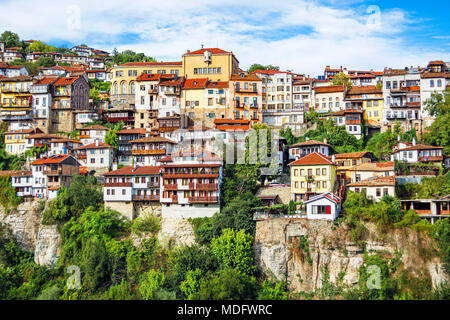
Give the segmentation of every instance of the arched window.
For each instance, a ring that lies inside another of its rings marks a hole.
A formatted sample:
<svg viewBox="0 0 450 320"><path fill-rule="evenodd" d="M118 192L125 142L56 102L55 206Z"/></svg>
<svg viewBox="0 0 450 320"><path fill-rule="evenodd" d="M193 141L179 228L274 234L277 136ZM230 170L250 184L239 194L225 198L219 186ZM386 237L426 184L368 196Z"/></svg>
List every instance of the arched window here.
<svg viewBox="0 0 450 320"><path fill-rule="evenodd" d="M111 93L117 95L118 93L118 86L117 82L115 82L113 88L113 92Z"/></svg>
<svg viewBox="0 0 450 320"><path fill-rule="evenodd" d="M135 94L135 84L136 83L132 82L130 84L130 91L129 89L130 94Z"/></svg>
<svg viewBox="0 0 450 320"><path fill-rule="evenodd" d="M126 82L122 82L121 85L121 94L125 94L127 93L127 89Z"/></svg>

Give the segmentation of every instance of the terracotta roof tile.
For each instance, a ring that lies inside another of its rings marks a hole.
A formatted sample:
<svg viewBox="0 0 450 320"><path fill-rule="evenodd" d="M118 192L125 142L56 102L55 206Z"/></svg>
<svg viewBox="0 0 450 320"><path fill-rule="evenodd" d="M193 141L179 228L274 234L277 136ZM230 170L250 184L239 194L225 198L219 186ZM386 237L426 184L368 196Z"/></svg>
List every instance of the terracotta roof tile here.
<svg viewBox="0 0 450 320"><path fill-rule="evenodd" d="M208 78L198 78L194 79L186 79L183 86L183 89L202 89L206 88L208 82Z"/></svg>
<svg viewBox="0 0 450 320"><path fill-rule="evenodd" d="M371 153L369 152L352 152L354 153L349 153L335 154L335 158L338 159L356 158L360 158L366 156L371 156Z"/></svg>
<svg viewBox="0 0 450 320"><path fill-rule="evenodd" d="M293 166L312 165L336 165L326 157L321 154L315 152L310 154L309 154L295 161L290 163L289 166Z"/></svg>
<svg viewBox="0 0 450 320"><path fill-rule="evenodd" d="M67 159L71 155L56 155L58 156L53 156L49 158L44 158L38 159L31 163L31 165L51 164L56 164L61 162Z"/></svg>
<svg viewBox="0 0 450 320"><path fill-rule="evenodd" d="M393 176L389 176L387 177L378 177L372 178L365 180L348 184L348 187L361 187L382 186L395 186L395 177Z"/></svg>
<svg viewBox="0 0 450 320"><path fill-rule="evenodd" d="M218 48L205 48L194 51L185 53L185 55L197 55L204 54L205 50L206 51L212 52L212 54L227 54L231 53Z"/></svg>
<svg viewBox="0 0 450 320"><path fill-rule="evenodd" d="M101 149L114 148L114 147L108 144L104 143L98 143L98 146L96 143L92 143L92 144L87 145L76 148L76 150L91 149Z"/></svg>
<svg viewBox="0 0 450 320"><path fill-rule="evenodd" d="M294 147L298 147L314 145L320 145L331 146L331 145L320 141L314 140L310 140L303 142L294 144L288 147L290 148Z"/></svg>
<svg viewBox="0 0 450 320"><path fill-rule="evenodd" d="M132 166L128 166L130 167L126 167L105 173L104 176L112 176L133 175L155 175L159 174L161 167L157 166L137 166L136 168Z"/></svg>
<svg viewBox="0 0 450 320"><path fill-rule="evenodd" d="M345 90L345 85L332 85L328 86L320 87L315 87L314 89L315 93L327 93L340 92L344 92Z"/></svg>
<svg viewBox="0 0 450 320"><path fill-rule="evenodd" d="M164 137L157 136L153 136L151 137L147 137L131 141L131 143L143 143L147 142L152 143L152 142L161 143L167 143L176 144L175 142L171 140Z"/></svg>

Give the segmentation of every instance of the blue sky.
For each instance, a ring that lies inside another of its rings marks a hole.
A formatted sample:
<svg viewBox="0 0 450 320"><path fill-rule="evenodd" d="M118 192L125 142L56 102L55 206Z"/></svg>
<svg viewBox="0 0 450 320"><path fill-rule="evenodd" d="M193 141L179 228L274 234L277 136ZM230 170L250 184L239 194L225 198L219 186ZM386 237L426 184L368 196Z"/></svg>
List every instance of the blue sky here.
<svg viewBox="0 0 450 320"><path fill-rule="evenodd" d="M385 67L424 66L429 60L440 59L450 61L450 20L444 15L450 11L450 0L415 1L397 0L283 0L275 2L271 0L245 1L239 0L177 0L128 2L121 0L72 0L70 4L60 1L42 0L35 2L24 0L0 0L0 30L10 30L18 33L24 39L39 39L54 45L70 47L82 43L108 51L129 49L145 53L159 60L178 60L185 51L198 49L203 44L207 47L218 47L234 52L244 69L255 63L278 65L282 68L313 75L321 73L326 65L352 68L381 70Z"/></svg>

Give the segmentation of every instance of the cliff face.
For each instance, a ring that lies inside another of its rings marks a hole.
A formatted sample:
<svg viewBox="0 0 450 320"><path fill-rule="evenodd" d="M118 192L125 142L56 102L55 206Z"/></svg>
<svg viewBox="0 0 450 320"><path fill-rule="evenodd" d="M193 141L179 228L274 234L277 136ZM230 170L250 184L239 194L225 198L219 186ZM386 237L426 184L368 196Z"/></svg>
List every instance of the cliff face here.
<svg viewBox="0 0 450 320"><path fill-rule="evenodd" d="M273 274L279 280L288 281L291 290L296 291L312 292L321 287L322 281L322 267L328 268L329 274L329 281L336 284L338 278L344 274L342 283L352 286L357 284L359 277L358 269L364 262L364 248L351 241L350 230L343 224L332 230L333 222L318 220L313 221L303 220L274 219L257 222L254 250L257 266L267 275ZM431 240L422 234L410 229L391 229L386 232L380 232L374 224L367 223L366 227L369 231L365 239L365 248L368 253L381 253L394 255L400 251L403 268L408 270L413 275L429 275L434 287L440 283L448 280L439 258L424 254L425 250L430 250ZM301 236L307 236L307 241L300 245Z"/></svg>
<svg viewBox="0 0 450 320"><path fill-rule="evenodd" d="M0 207L0 222L8 227L12 232L13 236L21 246L24 249L34 252L35 262L40 265L46 265L51 266L55 264L60 256L61 238L56 225L42 225L39 212L39 200L35 200L25 202L19 205L16 209L11 209L9 213L2 207Z"/></svg>

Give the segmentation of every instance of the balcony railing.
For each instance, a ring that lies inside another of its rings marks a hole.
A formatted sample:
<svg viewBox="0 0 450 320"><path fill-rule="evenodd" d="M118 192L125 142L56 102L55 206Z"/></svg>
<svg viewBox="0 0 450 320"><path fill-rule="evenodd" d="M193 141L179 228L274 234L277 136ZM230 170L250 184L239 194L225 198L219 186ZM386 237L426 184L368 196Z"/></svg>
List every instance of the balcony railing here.
<svg viewBox="0 0 450 320"><path fill-rule="evenodd" d="M390 114L385 117L388 119L406 119L406 114Z"/></svg>
<svg viewBox="0 0 450 320"><path fill-rule="evenodd" d="M218 190L218 184L197 184L197 185L196 189L201 190Z"/></svg>
<svg viewBox="0 0 450 320"><path fill-rule="evenodd" d="M180 93L180 89L176 88L178 89L172 90L165 90L164 93L166 95L179 95Z"/></svg>
<svg viewBox="0 0 450 320"><path fill-rule="evenodd" d="M192 203L217 203L218 201L218 197L189 197L189 202Z"/></svg>
<svg viewBox="0 0 450 320"><path fill-rule="evenodd" d="M4 108L27 108L32 107L32 104L30 103L15 104L13 103L2 103L4 104L0 104L1 107Z"/></svg>
<svg viewBox="0 0 450 320"><path fill-rule="evenodd" d="M247 88L247 89L239 87L240 88L236 88L235 91L237 93L257 93L257 89L251 88Z"/></svg>
<svg viewBox="0 0 450 320"><path fill-rule="evenodd" d="M132 150L132 154L141 155L162 155L166 154L166 149L162 149L148 150L142 150L136 149L138 150Z"/></svg>
<svg viewBox="0 0 450 320"><path fill-rule="evenodd" d="M178 189L178 185L176 184L165 184L163 185L165 190L176 190Z"/></svg>
<svg viewBox="0 0 450 320"><path fill-rule="evenodd" d="M113 183L106 183L105 182L104 187L131 187L132 185L132 183L117 183L111 182Z"/></svg>
<svg viewBox="0 0 450 320"><path fill-rule="evenodd" d="M150 188L160 187L160 182L158 181L156 182L149 182L147 183L147 187Z"/></svg>
<svg viewBox="0 0 450 320"><path fill-rule="evenodd" d="M46 170L45 169L43 173L46 175L73 175L78 172L77 171L75 167L64 167L62 168Z"/></svg>
<svg viewBox="0 0 450 320"><path fill-rule="evenodd" d="M176 203L178 202L178 198L175 194L174 196L165 198L161 198L161 202L168 203Z"/></svg>
<svg viewBox="0 0 450 320"><path fill-rule="evenodd" d="M160 200L160 196L158 195L133 195L132 199L134 200L132 201L158 201Z"/></svg>

